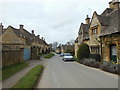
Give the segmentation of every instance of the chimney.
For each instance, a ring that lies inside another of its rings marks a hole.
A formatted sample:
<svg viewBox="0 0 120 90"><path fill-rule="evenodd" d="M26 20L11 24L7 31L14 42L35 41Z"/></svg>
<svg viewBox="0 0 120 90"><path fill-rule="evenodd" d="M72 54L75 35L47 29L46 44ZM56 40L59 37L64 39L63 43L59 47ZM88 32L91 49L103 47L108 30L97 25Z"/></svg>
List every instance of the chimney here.
<svg viewBox="0 0 120 90"><path fill-rule="evenodd" d="M24 25L21 24L20 26L20 30L23 30Z"/></svg>
<svg viewBox="0 0 120 90"><path fill-rule="evenodd" d="M109 8L113 9L114 5L113 7L113 2L111 2L113 1L109 2Z"/></svg>
<svg viewBox="0 0 120 90"><path fill-rule="evenodd" d="M3 26L1 22L0 24L0 33L4 32L3 31Z"/></svg>
<svg viewBox="0 0 120 90"><path fill-rule="evenodd" d="M34 35L34 30L32 30L32 34Z"/></svg>
<svg viewBox="0 0 120 90"><path fill-rule="evenodd" d="M113 1L109 2L109 8L110 8L114 10L119 9L120 8L120 4L119 0L111 0Z"/></svg>
<svg viewBox="0 0 120 90"><path fill-rule="evenodd" d="M85 18L86 24L88 24L90 23L90 19L88 15L87 16L86 20Z"/></svg>
<svg viewBox="0 0 120 90"><path fill-rule="evenodd" d="M67 42L67 45L70 45L70 42Z"/></svg>
<svg viewBox="0 0 120 90"><path fill-rule="evenodd" d="M120 8L120 2L114 2L113 4L114 6L115 11L116 10Z"/></svg>
<svg viewBox="0 0 120 90"><path fill-rule="evenodd" d="M41 37L43 41L43 39L45 38Z"/></svg>
<svg viewBox="0 0 120 90"><path fill-rule="evenodd" d="M40 35L37 35L38 38L40 38Z"/></svg>

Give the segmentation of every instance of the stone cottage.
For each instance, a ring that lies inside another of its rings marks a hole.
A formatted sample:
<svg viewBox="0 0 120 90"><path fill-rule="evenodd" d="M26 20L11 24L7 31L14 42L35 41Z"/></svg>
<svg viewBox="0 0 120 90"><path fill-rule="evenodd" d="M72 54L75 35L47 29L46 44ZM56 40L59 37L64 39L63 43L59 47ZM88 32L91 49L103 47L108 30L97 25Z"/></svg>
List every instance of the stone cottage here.
<svg viewBox="0 0 120 90"><path fill-rule="evenodd" d="M84 23L81 23L78 33L78 37L76 38L74 46L75 50L75 57L77 57L77 53L78 47L81 43L84 43L89 44L89 33L90 19L88 15L87 16L85 20L86 21L85 25Z"/></svg>
<svg viewBox="0 0 120 90"><path fill-rule="evenodd" d="M101 56L101 61L110 61L119 62L120 58L120 39L119 41L120 35L120 17L119 19L120 15L120 2L117 0L111 0L113 1L109 2L109 8L106 8L103 12L102 14L98 15L96 11L93 14L91 21L89 25L88 33L89 35L88 34L88 39L87 44L88 44L90 48L90 52L93 54L100 54ZM82 42L84 42L83 37L82 31L80 28L79 32L81 32L78 35L78 40L79 41L75 40L75 43L78 43L78 45Z"/></svg>
<svg viewBox="0 0 120 90"><path fill-rule="evenodd" d="M42 54L42 50L47 49L49 48L47 44L44 40L40 39L39 35L37 36L35 36L34 31L33 29L32 32L33 33L29 33L25 28L24 30L24 25L20 25L19 28L20 29L17 29L11 26L6 27L8 28L3 28L3 27L2 23L0 26L0 29L2 33L0 36L1 39L2 37L2 41L0 42L2 45L2 56L3 66L5 66L16 63L31 59L38 59L40 54L41 52Z"/></svg>
<svg viewBox="0 0 120 90"><path fill-rule="evenodd" d="M101 42L101 47L102 51L101 49L102 53L101 51L102 60L105 61L113 61L117 63L119 63L120 61L120 2L116 1L112 0L114 1L109 2L109 8L108 8L101 14L102 15L100 16L105 18L101 18L101 21L107 24L103 27L102 26L100 38Z"/></svg>

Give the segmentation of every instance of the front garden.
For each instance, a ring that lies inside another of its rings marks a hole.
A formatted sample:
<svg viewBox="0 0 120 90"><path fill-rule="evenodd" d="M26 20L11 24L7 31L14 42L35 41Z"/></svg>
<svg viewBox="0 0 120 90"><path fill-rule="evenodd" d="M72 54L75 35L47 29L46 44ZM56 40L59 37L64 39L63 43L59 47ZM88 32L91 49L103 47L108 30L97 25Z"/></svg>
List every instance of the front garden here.
<svg viewBox="0 0 120 90"><path fill-rule="evenodd" d="M86 44L81 44L79 47L77 54L77 59L76 59L78 63L86 65L92 67L96 68L100 68L102 70L116 74L119 74L120 75L119 71L120 69L120 65L112 61L110 62L105 61L101 62L100 61L100 55L98 54L90 54L89 46Z"/></svg>

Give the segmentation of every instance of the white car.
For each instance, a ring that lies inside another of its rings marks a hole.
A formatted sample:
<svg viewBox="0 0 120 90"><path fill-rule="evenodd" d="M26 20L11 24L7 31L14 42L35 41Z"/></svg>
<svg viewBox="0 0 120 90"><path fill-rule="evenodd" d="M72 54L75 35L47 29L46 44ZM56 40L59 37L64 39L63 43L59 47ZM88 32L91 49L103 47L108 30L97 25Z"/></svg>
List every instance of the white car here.
<svg viewBox="0 0 120 90"><path fill-rule="evenodd" d="M72 55L69 53L64 53L63 58L61 58L65 61L73 61L74 60Z"/></svg>

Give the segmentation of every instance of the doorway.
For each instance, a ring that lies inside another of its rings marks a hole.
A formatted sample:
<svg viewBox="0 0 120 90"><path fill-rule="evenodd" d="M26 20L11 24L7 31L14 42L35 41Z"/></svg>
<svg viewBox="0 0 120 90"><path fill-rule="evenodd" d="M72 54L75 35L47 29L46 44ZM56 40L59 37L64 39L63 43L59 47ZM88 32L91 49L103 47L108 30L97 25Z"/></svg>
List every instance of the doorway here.
<svg viewBox="0 0 120 90"><path fill-rule="evenodd" d="M114 45L110 45L110 60L111 60L116 63L117 63L117 49L115 43Z"/></svg>

